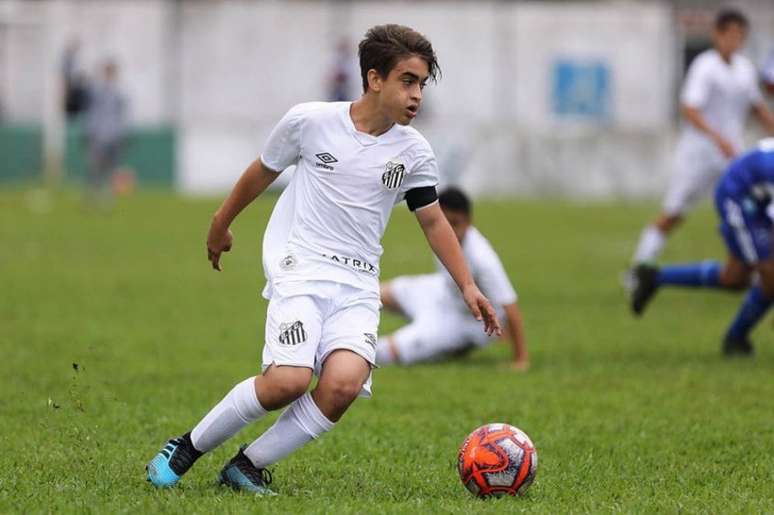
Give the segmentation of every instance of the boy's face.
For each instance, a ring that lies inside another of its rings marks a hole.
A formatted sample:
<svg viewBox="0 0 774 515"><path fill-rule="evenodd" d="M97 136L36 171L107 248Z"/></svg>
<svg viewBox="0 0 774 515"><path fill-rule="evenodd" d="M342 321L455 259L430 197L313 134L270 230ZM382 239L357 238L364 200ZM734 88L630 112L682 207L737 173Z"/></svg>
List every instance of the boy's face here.
<svg viewBox="0 0 774 515"><path fill-rule="evenodd" d="M464 212L451 210L446 208L441 208L444 214L451 226L459 242L462 243L466 232L471 223L470 217L466 214Z"/></svg>
<svg viewBox="0 0 774 515"><path fill-rule="evenodd" d="M729 23L721 30L716 30L714 34L714 42L716 47L721 54L730 55L741 49L745 43L747 35L747 31L745 27L738 23Z"/></svg>
<svg viewBox="0 0 774 515"><path fill-rule="evenodd" d="M382 78L375 70L369 71L369 86L379 94L379 102L384 113L390 120L401 125L408 125L418 113L422 98L422 91L429 75L429 69L427 64L421 57L411 56L398 61L386 78Z"/></svg>

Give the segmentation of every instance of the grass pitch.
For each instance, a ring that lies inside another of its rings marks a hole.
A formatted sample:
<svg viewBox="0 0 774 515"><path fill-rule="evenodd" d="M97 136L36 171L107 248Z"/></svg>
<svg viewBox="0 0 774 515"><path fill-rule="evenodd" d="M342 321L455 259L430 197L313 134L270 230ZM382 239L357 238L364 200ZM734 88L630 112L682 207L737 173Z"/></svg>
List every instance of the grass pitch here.
<svg viewBox="0 0 774 515"><path fill-rule="evenodd" d="M500 344L475 353L466 361L376 371L372 401L359 400L332 432L272 468L279 497L263 499L224 490L214 485L215 475L241 442L249 442L272 423L276 415L260 421L198 463L175 490L157 491L145 483L143 467L167 438L187 430L238 381L259 370L265 307L259 293L263 282L259 253L262 231L275 199L268 196L249 208L235 223L235 248L223 258L224 272L214 273L206 260L205 233L217 201L189 200L161 193L145 193L120 201L109 216L84 212L74 194L58 194L49 199L20 190L3 190L0 198L0 513L50 512L308 513L697 512L766 512L774 508L774 423L774 354L771 322L765 321L754 335L759 355L753 360L724 361L719 355L720 337L740 300L739 295L671 290L660 293L642 321L630 317L617 281L643 224L654 212L654 205L572 204L547 201L481 202L475 206L476 223L500 253L521 297L533 367L523 375L504 368L510 349ZM538 478L526 497L482 501L472 498L458 480L455 468L456 449L468 432L485 422L506 421L527 431L539 450ZM432 270L431 255L411 214L398 208L384 240L383 278ZM664 261L723 256L713 213L705 205L671 241ZM381 333L397 329L400 319L384 315Z"/></svg>

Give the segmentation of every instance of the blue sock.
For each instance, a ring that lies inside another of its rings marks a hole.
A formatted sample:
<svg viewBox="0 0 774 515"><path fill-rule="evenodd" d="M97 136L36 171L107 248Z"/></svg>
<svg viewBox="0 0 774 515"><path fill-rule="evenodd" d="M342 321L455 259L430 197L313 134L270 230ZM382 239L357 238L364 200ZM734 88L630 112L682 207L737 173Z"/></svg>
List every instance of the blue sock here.
<svg viewBox="0 0 774 515"><path fill-rule="evenodd" d="M721 269L721 263L714 261L706 261L702 262L679 265L664 266L660 268L656 281L659 286L666 285L686 286L716 288L720 288L719 278Z"/></svg>
<svg viewBox="0 0 774 515"><path fill-rule="evenodd" d="M766 297L759 286L755 286L750 289L743 302L734 320L728 330L728 336L736 338L745 338L751 330L760 320L765 314L771 305L773 301Z"/></svg>

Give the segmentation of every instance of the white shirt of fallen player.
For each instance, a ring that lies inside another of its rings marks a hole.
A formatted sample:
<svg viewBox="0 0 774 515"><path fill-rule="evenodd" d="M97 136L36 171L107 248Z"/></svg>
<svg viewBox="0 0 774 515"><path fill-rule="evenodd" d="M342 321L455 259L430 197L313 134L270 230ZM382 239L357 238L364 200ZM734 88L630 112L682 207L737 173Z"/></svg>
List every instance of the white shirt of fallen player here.
<svg viewBox="0 0 774 515"><path fill-rule="evenodd" d="M517 302L517 295L508 277L501 261L489 241L473 226L469 226L465 232L464 238L461 244L465 258L468 263L475 282L497 310L498 315L501 319L503 315L502 307ZM457 311L464 314L472 320L475 321L460 296L456 284L447 271L436 257L436 263L437 273L442 276L447 298L452 299Z"/></svg>
<svg viewBox="0 0 774 515"><path fill-rule="evenodd" d="M753 63L743 55L733 54L729 63L714 48L698 55L689 67L680 98L682 105L699 110L707 124L731 143L738 153L744 149L743 133L745 122L751 107L762 102L762 96L757 83L757 74ZM696 201L711 190L715 182L728 165L729 161L707 134L685 121L682 128L675 155L674 169L664 204L664 211L670 215L680 214L691 207Z"/></svg>
<svg viewBox="0 0 774 515"><path fill-rule="evenodd" d="M301 281L318 280L348 284L379 297L379 261L383 251L381 241L393 207L413 188L437 186L438 170L435 156L428 142L412 127L395 124L385 133L377 137L357 131L350 116L350 102L313 102L296 105L285 115L271 133L260 159L265 166L278 172L296 164L293 177L276 204L264 235L263 246L263 264L267 282L263 293L267 300L278 287L285 291Z"/></svg>
<svg viewBox="0 0 774 515"><path fill-rule="evenodd" d="M470 345L483 346L495 339L480 331L480 324L470 313L460 296L455 282L436 257L437 272L430 274L398 277L390 281L390 289L401 310L409 319L409 323L398 330L391 336L401 363L407 364L438 359L448 354L465 349ZM498 256L489 241L473 226L468 226L461 244L464 255L475 281L496 309L498 317L503 321L504 315L503 307L517 302L517 295Z"/></svg>

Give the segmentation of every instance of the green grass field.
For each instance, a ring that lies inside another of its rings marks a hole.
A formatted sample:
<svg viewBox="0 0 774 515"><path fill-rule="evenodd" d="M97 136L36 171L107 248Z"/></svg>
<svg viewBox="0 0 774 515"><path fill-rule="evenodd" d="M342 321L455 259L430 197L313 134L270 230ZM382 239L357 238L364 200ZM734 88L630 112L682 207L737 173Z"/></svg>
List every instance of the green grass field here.
<svg viewBox="0 0 774 515"><path fill-rule="evenodd" d="M222 274L209 270L204 243L208 221L218 202L148 192L120 201L109 216L84 212L74 193L53 195L49 207L23 190L0 190L0 512L371 513L765 512L774 510L774 423L774 352L769 319L754 333L758 354L754 360L728 362L719 357L720 336L739 302L737 295L680 291L661 292L642 321L629 316L618 280L642 225L656 208L649 204L577 204L546 201L480 202L475 209L476 223L499 251L521 297L533 368L523 375L504 368L510 350L504 345L491 346L464 361L375 371L373 400L358 400L334 431L274 467L274 484L280 497L256 498L221 489L214 484L215 475L241 442L249 442L269 426L277 415L262 420L198 463L176 489L158 492L145 483L143 467L167 438L187 430L238 381L258 371L265 306L259 294L263 281L259 252L261 235L275 198L269 196L251 207L235 222L235 249L224 257ZM456 450L468 432L485 422L505 421L525 429L537 446L541 464L535 483L525 497L481 501L469 495L455 473ZM383 278L432 270L431 257L412 215L402 208L395 212L384 243ZM693 216L668 247L664 261L723 256L713 212L706 205ZM383 316L381 333L398 328L399 318Z"/></svg>

